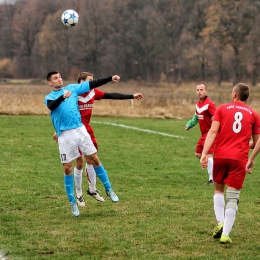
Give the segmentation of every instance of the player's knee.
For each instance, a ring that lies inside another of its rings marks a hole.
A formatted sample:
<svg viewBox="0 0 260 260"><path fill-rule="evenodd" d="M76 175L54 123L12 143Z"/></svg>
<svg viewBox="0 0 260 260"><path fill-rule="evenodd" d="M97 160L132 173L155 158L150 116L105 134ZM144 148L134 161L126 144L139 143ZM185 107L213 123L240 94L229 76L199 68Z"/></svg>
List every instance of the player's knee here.
<svg viewBox="0 0 260 260"><path fill-rule="evenodd" d="M70 175L72 172L72 162L68 163L64 163L63 166L64 171L65 175Z"/></svg>
<svg viewBox="0 0 260 260"><path fill-rule="evenodd" d="M82 170L83 168L83 166L84 162L82 157L80 157L76 159L76 167L78 170Z"/></svg>
<svg viewBox="0 0 260 260"><path fill-rule="evenodd" d="M87 163L93 165L95 167L96 167L100 166L100 162L98 157L96 153L88 156L87 155L86 161L87 159Z"/></svg>
<svg viewBox="0 0 260 260"><path fill-rule="evenodd" d="M229 190L229 188L226 192L226 200L227 198L226 210L227 208L231 208L234 209L237 213L238 209L238 205L239 201L240 190Z"/></svg>
<svg viewBox="0 0 260 260"><path fill-rule="evenodd" d="M83 168L83 162L78 162L76 163L76 167L78 170L82 170Z"/></svg>
<svg viewBox="0 0 260 260"><path fill-rule="evenodd" d="M195 153L195 155L199 160L201 157L201 153Z"/></svg>

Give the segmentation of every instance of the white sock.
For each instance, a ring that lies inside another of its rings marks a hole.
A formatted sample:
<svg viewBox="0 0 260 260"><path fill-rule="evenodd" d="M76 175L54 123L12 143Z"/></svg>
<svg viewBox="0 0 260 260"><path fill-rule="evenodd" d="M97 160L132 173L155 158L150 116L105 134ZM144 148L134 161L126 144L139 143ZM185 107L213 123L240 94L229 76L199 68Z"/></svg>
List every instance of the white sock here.
<svg viewBox="0 0 260 260"><path fill-rule="evenodd" d="M76 192L77 196L82 196L82 174L83 170L78 170L75 166L74 168L74 179L76 188Z"/></svg>
<svg viewBox="0 0 260 260"><path fill-rule="evenodd" d="M90 192L91 190L92 192L96 190L96 175L93 165L90 165L86 164L86 173L89 185Z"/></svg>
<svg viewBox="0 0 260 260"><path fill-rule="evenodd" d="M224 194L214 194L213 198L214 206L214 210L217 222L218 222L218 225L220 222L224 222L225 216L225 205Z"/></svg>
<svg viewBox="0 0 260 260"><path fill-rule="evenodd" d="M210 157L208 159L208 167L207 168L209 176L209 180L213 180L213 175L212 177L213 173L213 159L214 158Z"/></svg>
<svg viewBox="0 0 260 260"><path fill-rule="evenodd" d="M231 232L233 225L235 221L236 215L236 211L232 208L227 208L225 211L225 217L223 229L223 234L226 234L224 235L229 236L230 231Z"/></svg>

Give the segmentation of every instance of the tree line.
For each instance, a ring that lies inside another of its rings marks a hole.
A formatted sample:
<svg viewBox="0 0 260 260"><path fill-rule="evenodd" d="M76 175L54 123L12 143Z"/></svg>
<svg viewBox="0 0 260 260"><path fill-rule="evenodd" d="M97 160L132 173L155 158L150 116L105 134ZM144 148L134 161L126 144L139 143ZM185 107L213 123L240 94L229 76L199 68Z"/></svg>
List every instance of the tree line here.
<svg viewBox="0 0 260 260"><path fill-rule="evenodd" d="M17 0L12 3L6 1L0 4L0 78L43 78L50 70L57 70L62 73L64 79L73 79L81 71L89 71L100 77L117 73L122 76L122 81L139 80L150 82L165 81L179 84L189 81L207 81L216 82L220 85L222 81L230 81L234 83L244 80L255 86L259 80L260 48L259 44L260 36L260 1L256 0L131 0L43 0ZM61 23L61 13L67 9L73 9L79 13L79 23L74 27L68 28Z"/></svg>

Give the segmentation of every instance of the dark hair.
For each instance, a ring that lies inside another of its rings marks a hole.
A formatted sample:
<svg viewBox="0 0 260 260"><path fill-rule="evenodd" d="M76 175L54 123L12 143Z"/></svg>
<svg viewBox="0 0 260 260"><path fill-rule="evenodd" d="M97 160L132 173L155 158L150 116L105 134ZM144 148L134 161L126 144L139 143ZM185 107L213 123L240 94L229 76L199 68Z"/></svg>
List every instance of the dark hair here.
<svg viewBox="0 0 260 260"><path fill-rule="evenodd" d="M80 83L81 80L85 81L88 76L92 76L93 78L93 74L92 74L88 72L82 72L80 73L79 73L77 78L77 82Z"/></svg>
<svg viewBox="0 0 260 260"><path fill-rule="evenodd" d="M236 84L234 88L234 92L236 92L237 93L240 100L242 101L246 101L248 99L249 95L249 86L247 84L243 83L240 83Z"/></svg>
<svg viewBox="0 0 260 260"><path fill-rule="evenodd" d="M60 73L56 71L52 71L48 73L47 76L47 81L51 81L50 80L53 74L54 75Z"/></svg>

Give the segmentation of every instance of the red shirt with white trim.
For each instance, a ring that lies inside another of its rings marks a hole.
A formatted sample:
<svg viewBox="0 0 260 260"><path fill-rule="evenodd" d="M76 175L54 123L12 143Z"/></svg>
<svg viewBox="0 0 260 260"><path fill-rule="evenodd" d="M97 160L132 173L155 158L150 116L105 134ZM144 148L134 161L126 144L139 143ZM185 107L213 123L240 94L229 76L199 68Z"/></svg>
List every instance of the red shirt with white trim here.
<svg viewBox="0 0 260 260"><path fill-rule="evenodd" d="M214 116L216 109L216 107L213 101L211 100L206 96L203 101L203 102L198 101L196 104L196 110L195 114L198 116L198 120L200 128L201 134L203 134L209 131L210 128L212 123L212 117Z"/></svg>
<svg viewBox="0 0 260 260"><path fill-rule="evenodd" d="M103 97L105 93L105 92L100 90L96 88L94 88L94 89L79 96L78 97L78 103L80 114L81 114L82 122L85 126L89 124L92 114L93 105L95 100L101 100Z"/></svg>
<svg viewBox="0 0 260 260"><path fill-rule="evenodd" d="M260 134L260 120L258 114L244 103L242 102L231 102L231 103L220 105L217 109L213 121L217 121L220 122L220 128L217 140L216 141L214 153L214 158L221 158L232 159L246 162L248 160L249 144L252 134Z"/></svg>

